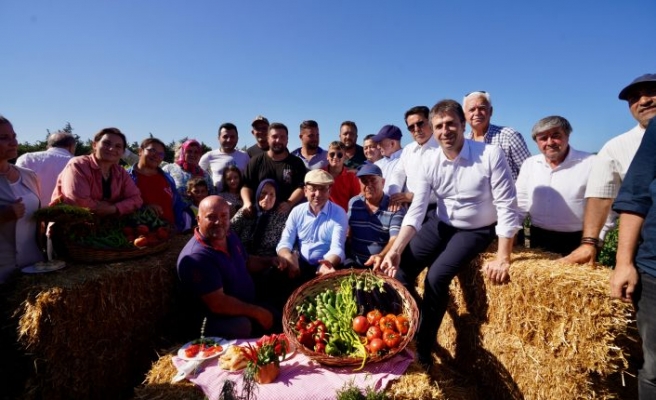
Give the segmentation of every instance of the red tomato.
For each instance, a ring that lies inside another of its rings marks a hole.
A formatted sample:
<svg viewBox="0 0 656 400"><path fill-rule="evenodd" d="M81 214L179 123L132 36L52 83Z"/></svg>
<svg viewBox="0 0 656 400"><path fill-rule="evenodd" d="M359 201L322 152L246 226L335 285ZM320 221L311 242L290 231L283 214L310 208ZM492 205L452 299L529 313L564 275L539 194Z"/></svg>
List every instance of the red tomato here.
<svg viewBox="0 0 656 400"><path fill-rule="evenodd" d="M159 227L156 232L156 235L158 239L163 240L167 240L169 237L169 230L165 227Z"/></svg>
<svg viewBox="0 0 656 400"><path fill-rule="evenodd" d="M396 318L396 329L400 334L404 335L408 333L410 325L409 320L403 315L398 315Z"/></svg>
<svg viewBox="0 0 656 400"><path fill-rule="evenodd" d="M190 358L194 358L200 351L200 345L198 344L192 344L184 350L185 354L186 357Z"/></svg>
<svg viewBox="0 0 656 400"><path fill-rule="evenodd" d="M396 332L392 330L384 330L382 338L386 346L391 349L396 347L400 344L401 340L401 335Z"/></svg>
<svg viewBox="0 0 656 400"><path fill-rule="evenodd" d="M364 316L357 316L353 319L352 323L352 327L355 332L361 335L362 335L366 334L368 327L369 329L369 324Z"/></svg>
<svg viewBox="0 0 656 400"><path fill-rule="evenodd" d="M325 343L321 342L322 343L316 343L314 346L314 351L320 353L325 353Z"/></svg>
<svg viewBox="0 0 656 400"><path fill-rule="evenodd" d="M136 227L136 231L138 235L144 235L148 234L149 230L148 226L141 224L143 225L139 225Z"/></svg>
<svg viewBox="0 0 656 400"><path fill-rule="evenodd" d="M147 234L147 238L149 246L150 245L155 245L159 243L160 242L158 238L156 233L152 233L152 232Z"/></svg>
<svg viewBox="0 0 656 400"><path fill-rule="evenodd" d="M370 342L375 338L381 338L382 336L382 332L378 326L377 325L373 325L368 328L366 335L368 342Z"/></svg>
<svg viewBox="0 0 656 400"><path fill-rule="evenodd" d="M381 351L385 350L386 346L383 340L379 338L374 338L369 344L369 348L371 353L374 354L379 354Z"/></svg>
<svg viewBox="0 0 656 400"><path fill-rule="evenodd" d="M378 324L379 321L382 316L382 314L379 310L375 309L376 310L369 311L367 314L367 321L368 321L370 325Z"/></svg>
<svg viewBox="0 0 656 400"><path fill-rule="evenodd" d="M383 331L388 330L392 330L396 329L395 323L394 320L390 320L387 316L383 316L379 321L379 326L382 332Z"/></svg>
<svg viewBox="0 0 656 400"><path fill-rule="evenodd" d="M127 226L123 228L122 229L122 230L125 236L134 236L134 231L132 227Z"/></svg>
<svg viewBox="0 0 656 400"><path fill-rule="evenodd" d="M134 240L134 246L141 248L146 247L148 244L148 239L144 236L139 236L138 238Z"/></svg>

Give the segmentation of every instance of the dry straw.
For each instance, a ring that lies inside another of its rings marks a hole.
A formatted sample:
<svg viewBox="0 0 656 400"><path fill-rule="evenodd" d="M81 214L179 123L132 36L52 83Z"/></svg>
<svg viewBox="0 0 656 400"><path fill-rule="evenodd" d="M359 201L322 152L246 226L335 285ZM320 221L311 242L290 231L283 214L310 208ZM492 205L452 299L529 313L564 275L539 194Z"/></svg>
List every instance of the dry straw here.
<svg viewBox="0 0 656 400"><path fill-rule="evenodd" d="M387 388L387 393L395 399L450 399L454 400L499 399L549 400L554 399L615 399L636 398L633 362L640 352L639 341L635 326L632 306L610 299L608 295L609 269L566 265L555 262L555 255L527 249L513 255L510 284L498 286L489 284L478 269L493 254L485 254L473 261L471 267L455 279L451 286L451 301L436 341L435 352L436 365L427 374L413 363L404 375ZM155 363L145 383L137 392L145 399L145 393L164 399L190 398L180 391L180 398L173 395L180 387L168 384L176 372L169 355Z"/></svg>
<svg viewBox="0 0 656 400"><path fill-rule="evenodd" d="M49 274L22 277L17 284L14 301L17 305L18 341L34 359L34 374L29 380L26 397L56 399L81 398L119 398L140 382L140 377L148 367L154 354L153 343L161 333L163 321L171 308L175 276L175 266L179 252L189 238L180 236L173 239L169 250L154 256L112 264L70 264L66 269Z"/></svg>

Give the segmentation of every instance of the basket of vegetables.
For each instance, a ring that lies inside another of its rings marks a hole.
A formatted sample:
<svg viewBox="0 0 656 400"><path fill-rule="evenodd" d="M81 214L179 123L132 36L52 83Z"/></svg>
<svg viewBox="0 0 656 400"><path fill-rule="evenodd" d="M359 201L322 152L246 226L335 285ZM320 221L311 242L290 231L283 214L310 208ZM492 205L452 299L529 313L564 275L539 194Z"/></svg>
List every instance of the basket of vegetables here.
<svg viewBox="0 0 656 400"><path fill-rule="evenodd" d="M119 218L113 217L99 217L92 214L88 215L84 213L85 208L67 205L55 205L45 208L36 215L37 219L48 222L56 221L51 230L53 245L58 256L67 260L81 262L112 262L126 260L157 253L166 250L169 246L172 230L169 224L159 218L155 211L146 207L139 210L134 213ZM70 209L77 209L74 213ZM72 215L68 219L65 215Z"/></svg>
<svg viewBox="0 0 656 400"><path fill-rule="evenodd" d="M283 330L294 347L308 357L324 365L340 367L349 366L363 367L367 362L377 362L389 359L405 348L412 339L417 328L419 315L416 303L411 294L395 279L374 273L369 270L351 270L339 271L318 277L304 284L292 293L283 310Z"/></svg>

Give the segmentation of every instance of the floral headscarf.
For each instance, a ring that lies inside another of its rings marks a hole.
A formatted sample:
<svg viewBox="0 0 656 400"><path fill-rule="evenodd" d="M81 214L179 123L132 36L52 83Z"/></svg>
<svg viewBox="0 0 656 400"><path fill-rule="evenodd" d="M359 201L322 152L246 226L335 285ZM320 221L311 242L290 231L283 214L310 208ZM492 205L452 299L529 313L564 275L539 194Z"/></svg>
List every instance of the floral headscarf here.
<svg viewBox="0 0 656 400"><path fill-rule="evenodd" d="M189 146L196 146L202 149L200 143L194 139L190 139L181 144L178 157L175 163L180 166L183 170L192 174L192 176L198 176L203 177L204 173L201 167L198 165L190 166L185 160L185 155L186 151Z"/></svg>

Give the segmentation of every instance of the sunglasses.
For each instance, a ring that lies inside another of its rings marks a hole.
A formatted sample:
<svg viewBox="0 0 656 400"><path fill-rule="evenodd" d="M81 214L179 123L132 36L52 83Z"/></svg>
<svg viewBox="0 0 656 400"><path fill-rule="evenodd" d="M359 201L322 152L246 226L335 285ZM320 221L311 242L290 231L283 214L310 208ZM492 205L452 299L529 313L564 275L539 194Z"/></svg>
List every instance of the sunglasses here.
<svg viewBox="0 0 656 400"><path fill-rule="evenodd" d="M330 152L329 154L328 152L328 157L331 158L337 157L339 159L343 158L343 153L341 152Z"/></svg>
<svg viewBox="0 0 656 400"><path fill-rule="evenodd" d="M421 129L424 125L426 121L425 121L421 120L423 121L418 121L417 123L410 125L407 126L408 131L412 132L416 130Z"/></svg>

